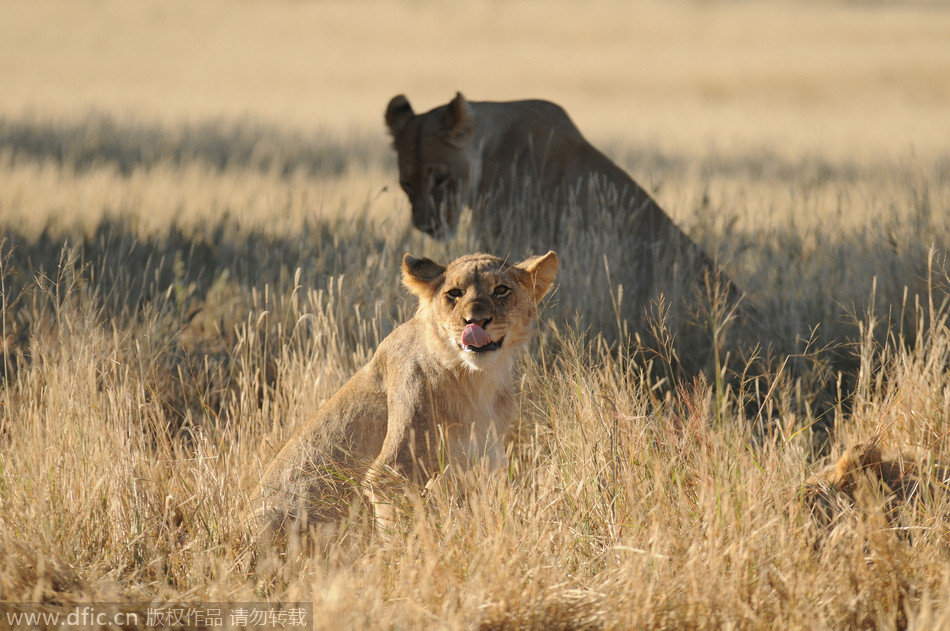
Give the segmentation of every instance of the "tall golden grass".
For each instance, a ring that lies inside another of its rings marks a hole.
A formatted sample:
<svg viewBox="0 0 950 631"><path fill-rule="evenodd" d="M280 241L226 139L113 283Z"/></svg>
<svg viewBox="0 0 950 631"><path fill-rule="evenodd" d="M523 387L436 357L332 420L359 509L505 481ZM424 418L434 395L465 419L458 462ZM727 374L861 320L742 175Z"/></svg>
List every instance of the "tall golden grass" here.
<svg viewBox="0 0 950 631"><path fill-rule="evenodd" d="M0 601L313 601L316 628L624 629L629 628L950 628L950 499L926 495L892 527L855 512L832 531L819 530L795 492L810 474L850 444L877 437L884 451L922 462L923 480L944 489L930 462L950 462L950 331L948 325L950 206L948 12L929 3L584 3L468 3L449 12L426 2L166 3L107 1L90 6L41 0L0 6L0 307ZM286 437L346 380L415 306L397 282L404 251L445 260L476 248L479 227L467 225L453 242L438 245L412 231L380 118L387 99L405 91L420 110L442 102L460 87L472 99L540 97L561 101L587 134L636 177L748 294L768 328L759 338L730 333L704 377L676 378L670 351L688 356L710 331L702 322L651 354L637 346L635 320L658 305L616 304L621 292L603 268L623 247L623 234L564 247L560 287L544 305L537 342L524 359L520 413L509 443L512 467L506 479L485 477L464 499L409 493L405 520L384 540L360 514L307 549L261 545L247 516L261 470Z"/></svg>
<svg viewBox="0 0 950 631"><path fill-rule="evenodd" d="M3 208L2 311L4 346L0 490L0 599L18 601L313 600L319 628L709 628L882 628L947 626L947 499L925 497L900 531L857 519L821 536L796 499L796 488L826 457L857 441L877 436L887 451L921 459L948 459L950 334L947 327L946 221L950 183L943 165L910 164L885 167L712 154L700 161L673 155L639 155L682 196L686 230L720 255L781 337L819 337L801 370L781 355L757 381L762 412L750 414L737 389L753 387L736 359L723 360L734 379L655 382L637 359L629 334L593 329L586 315L612 300L564 280L541 316L539 343L525 360L521 412L511 440L512 469L508 480L484 479L467 498L419 497L395 536L383 541L358 517L311 550L262 548L246 515L261 468L283 440L341 385L413 306L397 283L400 254L409 251L447 258L474 248L473 229L446 245L432 244L410 230L402 199L369 187L389 165L388 148L370 139L288 138L265 128L152 129L118 125L74 138L61 124L7 123L0 169L0 204ZM217 162L214 155L240 156L246 134L256 146L277 146L271 157ZM809 405L830 382L844 404L818 412ZM591 260L588 252L561 251L562 260Z"/></svg>

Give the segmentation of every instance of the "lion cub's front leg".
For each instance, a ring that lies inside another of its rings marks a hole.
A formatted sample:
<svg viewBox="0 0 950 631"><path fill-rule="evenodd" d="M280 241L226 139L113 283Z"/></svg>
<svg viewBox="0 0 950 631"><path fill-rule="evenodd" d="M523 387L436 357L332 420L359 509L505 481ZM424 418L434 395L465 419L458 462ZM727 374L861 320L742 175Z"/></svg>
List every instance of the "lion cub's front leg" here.
<svg viewBox="0 0 950 631"><path fill-rule="evenodd" d="M407 488L424 489L428 492L442 491L460 497L465 495L477 478L474 470L479 469L488 472L506 471L507 466L504 439L497 431L483 432L485 428L471 427L454 427L449 429L431 421L431 415L415 414L416 424L394 419L390 420L387 436L380 454L369 468L363 482L363 494L373 506L377 528L382 532L390 532L395 523L397 507Z"/></svg>
<svg viewBox="0 0 950 631"><path fill-rule="evenodd" d="M398 438L391 439L388 434L383 450L367 471L362 486L364 496L373 508L377 529L383 532L391 531L395 521L395 514L394 503L407 479L411 466L411 462L405 462L405 457L399 458L402 441Z"/></svg>
<svg viewBox="0 0 950 631"><path fill-rule="evenodd" d="M429 449L424 440L422 445L417 445L416 432L409 422L398 416L390 418L386 437L381 452L369 468L363 482L363 494L372 505L377 527L381 532L390 532L395 523L396 507L400 497L404 496L408 482L415 482L418 488L423 488L438 472L438 460L429 457Z"/></svg>

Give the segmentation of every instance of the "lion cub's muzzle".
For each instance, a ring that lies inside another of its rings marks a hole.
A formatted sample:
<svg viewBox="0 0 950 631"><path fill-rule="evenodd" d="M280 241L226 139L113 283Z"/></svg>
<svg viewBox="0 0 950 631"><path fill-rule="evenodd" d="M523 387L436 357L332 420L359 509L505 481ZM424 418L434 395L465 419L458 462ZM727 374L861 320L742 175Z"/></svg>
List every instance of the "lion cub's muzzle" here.
<svg viewBox="0 0 950 631"><path fill-rule="evenodd" d="M471 323L467 324L461 335L461 349L466 352L483 353L497 350L502 346L503 338L493 342L487 332L483 327L488 322L484 320L481 324L477 323Z"/></svg>

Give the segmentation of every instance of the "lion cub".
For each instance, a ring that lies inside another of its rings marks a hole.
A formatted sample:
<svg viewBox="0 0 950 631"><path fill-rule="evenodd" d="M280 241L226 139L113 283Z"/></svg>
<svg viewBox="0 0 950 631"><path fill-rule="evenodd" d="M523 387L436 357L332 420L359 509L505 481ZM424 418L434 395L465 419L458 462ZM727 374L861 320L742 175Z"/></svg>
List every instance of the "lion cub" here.
<svg viewBox="0 0 950 631"><path fill-rule="evenodd" d="M806 480L799 495L820 526L829 528L839 517L852 509L871 514L880 513L889 521L895 521L905 507L918 503L922 498L945 494L950 480L950 468L942 464L920 462L900 454L890 459L883 459L876 441L872 440L849 447L836 463L828 466Z"/></svg>
<svg viewBox="0 0 950 631"><path fill-rule="evenodd" d="M480 461L495 469L506 464L504 438L515 409L515 362L518 351L528 343L537 314L537 305L553 284L559 263L554 251L511 265L488 253L463 256L444 266L430 260L405 255L402 264L403 283L420 299L417 314L385 338L369 363L356 373L307 423L297 429L266 468L261 479L261 506L265 523L273 532L344 517L357 489L373 504L378 523L386 523L391 516L385 490L408 480L422 485L444 470L463 471Z"/></svg>

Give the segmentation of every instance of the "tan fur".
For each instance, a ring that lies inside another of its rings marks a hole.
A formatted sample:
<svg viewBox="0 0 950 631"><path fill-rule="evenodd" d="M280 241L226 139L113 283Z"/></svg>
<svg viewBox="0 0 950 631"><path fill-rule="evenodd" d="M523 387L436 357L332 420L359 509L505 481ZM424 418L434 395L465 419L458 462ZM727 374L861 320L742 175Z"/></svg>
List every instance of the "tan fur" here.
<svg viewBox="0 0 950 631"><path fill-rule="evenodd" d="M480 236L503 237L515 231L525 231L523 244L543 245L563 242L604 211L611 217L601 217L598 230L623 234L630 267L639 278L649 278L678 263L683 270L716 272L710 260L634 180L585 139L563 109L554 103L538 100L510 102L469 102L459 92L451 103L417 115L403 94L392 98L384 116L397 153L400 183L411 202L413 226L439 240L451 237L456 230L463 207L472 208L472 224ZM494 243L491 237L482 242Z"/></svg>
<svg viewBox="0 0 950 631"><path fill-rule="evenodd" d="M941 465L933 465L932 472L934 479L932 483L923 478L920 465L908 457L900 456L890 459L884 459L876 442L872 440L848 448L835 463L826 467L808 479L803 486L801 496L806 505L822 526L830 526L843 512L855 509L866 515L882 515L892 522L902 508L917 501L923 493L946 492L948 469Z"/></svg>
<svg viewBox="0 0 950 631"><path fill-rule="evenodd" d="M452 473L463 472L480 461L495 469L505 464L504 438L515 409L515 361L518 351L528 343L537 314L536 305L553 284L558 265L554 251L511 266L488 253L463 256L444 267L430 260L404 256L403 282L420 300L417 314L385 338L368 364L355 374L307 423L297 429L267 467L261 480L261 499L264 521L275 532L295 523L330 521L344 516L353 498L360 492L372 502L379 522L388 521L393 488L409 479L421 485L447 469ZM479 353L463 350L460 340L467 322L481 322L492 343L501 342L499 349Z"/></svg>

